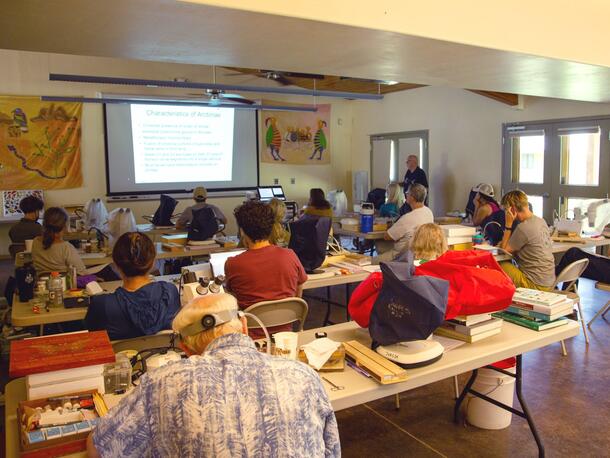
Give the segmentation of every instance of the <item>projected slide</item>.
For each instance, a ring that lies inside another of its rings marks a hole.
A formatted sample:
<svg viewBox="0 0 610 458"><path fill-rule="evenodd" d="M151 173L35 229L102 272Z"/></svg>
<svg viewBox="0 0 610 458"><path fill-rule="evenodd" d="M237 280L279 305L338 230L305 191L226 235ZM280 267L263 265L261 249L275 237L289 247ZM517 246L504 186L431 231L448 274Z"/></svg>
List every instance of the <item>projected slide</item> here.
<svg viewBox="0 0 610 458"><path fill-rule="evenodd" d="M189 182L221 182L232 181L234 128L235 109L187 106L131 105L131 123L133 144L135 184Z"/></svg>

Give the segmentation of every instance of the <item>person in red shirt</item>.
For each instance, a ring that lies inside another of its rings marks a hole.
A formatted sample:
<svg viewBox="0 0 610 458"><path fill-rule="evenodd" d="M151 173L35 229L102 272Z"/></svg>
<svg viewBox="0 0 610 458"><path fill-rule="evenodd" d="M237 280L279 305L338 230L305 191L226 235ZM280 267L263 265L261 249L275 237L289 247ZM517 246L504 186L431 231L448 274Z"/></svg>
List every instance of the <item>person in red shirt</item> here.
<svg viewBox="0 0 610 458"><path fill-rule="evenodd" d="M302 285L308 279L304 269L294 251L270 244L269 239L275 219L273 209L267 204L256 201L248 201L235 210L235 215L240 231L240 236L247 251L237 256L227 259L225 266L226 284L228 289L236 298L242 310L258 302L281 299L289 297L300 297L302 293ZM277 332L284 329L271 328L269 332Z"/></svg>

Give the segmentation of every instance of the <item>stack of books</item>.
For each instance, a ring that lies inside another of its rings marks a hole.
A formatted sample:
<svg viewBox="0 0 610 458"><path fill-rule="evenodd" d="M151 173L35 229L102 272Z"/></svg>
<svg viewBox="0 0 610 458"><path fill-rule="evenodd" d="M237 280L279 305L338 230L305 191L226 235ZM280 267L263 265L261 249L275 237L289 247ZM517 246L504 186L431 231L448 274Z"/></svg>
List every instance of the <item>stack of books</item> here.
<svg viewBox="0 0 610 458"><path fill-rule="evenodd" d="M27 400L37 399L83 391L94 390L104 394L104 380L103 373L105 364L115 362L115 356L106 331L94 331L63 334L20 340L11 343L9 373L11 378L26 376Z"/></svg>
<svg viewBox="0 0 610 458"><path fill-rule="evenodd" d="M573 313L574 304L574 300L565 295L551 292L546 292L523 288L518 288L513 297L513 302L505 311L494 314L494 316L519 325L538 331L548 329L567 324L568 320L565 316Z"/></svg>
<svg viewBox="0 0 610 458"><path fill-rule="evenodd" d="M460 315L450 320L445 321L441 326L434 331L435 334L471 343L476 342L500 333L502 325L502 320L498 318L493 317L491 313L483 313L485 314L467 315Z"/></svg>
<svg viewBox="0 0 610 458"><path fill-rule="evenodd" d="M456 224L450 224L448 225L442 225L441 227L447 240L447 244L451 246L467 244L472 244L472 238L476 233L476 228L472 226L467 226Z"/></svg>

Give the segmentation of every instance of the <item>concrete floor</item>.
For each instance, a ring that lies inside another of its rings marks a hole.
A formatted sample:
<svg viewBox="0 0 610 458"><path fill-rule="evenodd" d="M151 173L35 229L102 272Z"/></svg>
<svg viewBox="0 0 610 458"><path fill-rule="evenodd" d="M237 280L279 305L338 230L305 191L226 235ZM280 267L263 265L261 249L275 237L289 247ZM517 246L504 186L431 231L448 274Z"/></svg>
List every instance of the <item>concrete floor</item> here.
<svg viewBox="0 0 610 458"><path fill-rule="evenodd" d="M536 445L525 420L514 416L511 427L498 431L486 431L465 424L455 425L452 420L453 398L452 379L446 380L401 394L401 410L395 411L393 397L337 412L343 457L381 456L386 457L402 456L425 457L443 456L456 457L528 457L537 455ZM587 348L582 334L566 342L568 357L562 357L559 343L524 355L524 395L535 420L549 457L610 456L610 398L608 394L610 386L610 312L605 320L597 319L590 332L591 343ZM580 291L587 321L610 298L610 294L595 290L593 282L581 279ZM316 301L308 301L311 310L305 328L322 326L326 306ZM4 411L0 408L0 457L4 451ZM345 309L333 307L331 319L337 323L345 320ZM344 287L333 287L333 299L341 302L345 293ZM0 286L2 291L6 265L0 266ZM468 373L460 377L461 387L465 383ZM309 294L325 295L324 289ZM2 373L7 366L1 365Z"/></svg>
<svg viewBox="0 0 610 458"><path fill-rule="evenodd" d="M499 431L482 430L464 423L455 426L452 419L454 401L452 379L443 381L401 394L401 409L395 410L393 397L385 398L371 403L337 412L343 456L348 457L377 456L391 457L396 456L431 457L435 456L466 457L532 457L538 454L536 444L525 420L515 416L510 427ZM524 397L533 416L549 457L610 456L610 395L610 312L605 320L597 319L589 333L590 344L587 348L583 334L566 341L568 356L562 357L559 343L524 355ZM595 289L593 281L581 280L580 290L585 318L589 320L610 298L610 294ZM321 304L312 304L307 327L320 326L326 308ZM337 321L344 320L344 309L334 308L332 318ZM459 378L462 387L469 374L465 374ZM343 289L333 291L340 299Z"/></svg>

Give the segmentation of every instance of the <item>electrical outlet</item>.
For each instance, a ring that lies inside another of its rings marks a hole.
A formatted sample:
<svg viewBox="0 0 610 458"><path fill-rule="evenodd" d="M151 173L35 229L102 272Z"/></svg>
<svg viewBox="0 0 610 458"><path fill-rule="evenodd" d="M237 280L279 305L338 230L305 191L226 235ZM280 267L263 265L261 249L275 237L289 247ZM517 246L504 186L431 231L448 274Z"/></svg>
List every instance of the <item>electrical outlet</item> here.
<svg viewBox="0 0 610 458"><path fill-rule="evenodd" d="M296 180L294 177L290 179L290 183L293 184L297 183L296 182Z"/></svg>
<svg viewBox="0 0 610 458"><path fill-rule="evenodd" d="M279 184L279 180L278 178L274 178L273 181L274 184L277 185Z"/></svg>

